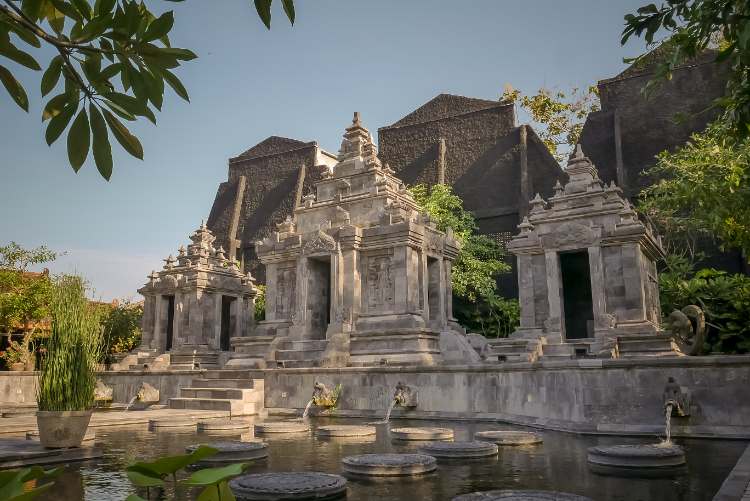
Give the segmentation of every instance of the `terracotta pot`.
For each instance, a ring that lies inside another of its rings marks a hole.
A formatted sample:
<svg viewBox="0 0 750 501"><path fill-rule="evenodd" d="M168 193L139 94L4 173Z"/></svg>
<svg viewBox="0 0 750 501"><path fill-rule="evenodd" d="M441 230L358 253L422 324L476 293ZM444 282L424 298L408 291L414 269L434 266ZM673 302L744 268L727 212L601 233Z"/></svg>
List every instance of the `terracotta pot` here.
<svg viewBox="0 0 750 501"><path fill-rule="evenodd" d="M20 372L21 371L25 371L26 367L25 363L21 362L18 362L11 364L10 369L12 371Z"/></svg>
<svg viewBox="0 0 750 501"><path fill-rule="evenodd" d="M84 411L37 411L37 422L40 440L41 444L47 448L60 448L79 447L83 440L91 418L92 410Z"/></svg>

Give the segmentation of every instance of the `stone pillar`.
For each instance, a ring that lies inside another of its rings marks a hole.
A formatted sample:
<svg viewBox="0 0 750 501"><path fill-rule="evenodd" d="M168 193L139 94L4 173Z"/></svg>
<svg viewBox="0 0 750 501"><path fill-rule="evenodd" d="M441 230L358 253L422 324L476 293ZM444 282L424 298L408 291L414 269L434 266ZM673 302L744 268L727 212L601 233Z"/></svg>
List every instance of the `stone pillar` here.
<svg viewBox="0 0 750 501"><path fill-rule="evenodd" d="M444 259L440 259L436 262L439 267L438 280L438 297L439 313L436 318L439 326L441 330L445 328L446 324L446 298L445 294L440 292L446 290Z"/></svg>
<svg viewBox="0 0 750 501"><path fill-rule="evenodd" d="M446 320L451 321L455 320L453 313L453 307L452 300L453 296L452 287L452 262L447 259L444 260L445 278L445 298L444 298L446 314Z"/></svg>
<svg viewBox="0 0 750 501"><path fill-rule="evenodd" d="M406 271L405 269L407 280L407 310L410 312L415 312L419 310L419 296L420 292L419 273L420 260L419 255L419 250L407 246L406 251Z"/></svg>
<svg viewBox="0 0 750 501"><path fill-rule="evenodd" d="M301 256L297 259L296 274L296 284L295 291L291 291L295 296L295 307L292 314L292 327L290 330L290 337L297 339L303 339L304 334L310 330L307 328L308 320L308 306L307 302L309 290L308 283L309 276L308 265L308 258Z"/></svg>
<svg viewBox="0 0 750 501"><path fill-rule="evenodd" d="M142 335L141 346L145 349L152 348L152 344L154 340L154 334L155 326L154 321L155 307L154 303L155 303L156 296L152 295L145 296L143 313L141 325Z"/></svg>
<svg viewBox="0 0 750 501"><path fill-rule="evenodd" d="M276 300L278 276L278 265L275 263L270 263L266 265L266 280L265 303L265 321L272 321L277 320L276 311Z"/></svg>
<svg viewBox="0 0 750 501"><path fill-rule="evenodd" d="M532 259L532 255L523 254L517 256L518 279L519 301L521 311L520 320L520 329L530 329L537 328L536 321L534 282Z"/></svg>
<svg viewBox="0 0 750 501"><path fill-rule="evenodd" d="M641 264L641 253L638 244L622 245L622 256L623 276L625 287L625 301L627 306L625 310L625 316L624 320L633 321L646 321L643 272Z"/></svg>
<svg viewBox="0 0 750 501"><path fill-rule="evenodd" d="M601 247L597 246L592 246L588 248L592 302L594 325L594 331L597 338L600 334L605 334L609 329L609 322L607 321L606 296L604 270Z"/></svg>
<svg viewBox="0 0 750 501"><path fill-rule="evenodd" d="M330 338L330 336L336 333L343 332L344 313L343 296L344 281L343 274L343 260L341 251L339 250L331 254L330 277L330 303L331 307L330 316L330 321L326 333L326 338Z"/></svg>
<svg viewBox="0 0 750 501"><path fill-rule="evenodd" d="M182 302L183 294L175 290L174 299L174 305L173 328L173 345L177 345L182 344L178 341L180 338L181 330L180 328L182 320L183 314L183 306Z"/></svg>
<svg viewBox="0 0 750 501"><path fill-rule="evenodd" d="M345 331L351 331L361 308L361 296L362 282L359 267L360 258L359 251L353 247L342 249L341 261L342 265L342 312L343 322L342 329Z"/></svg>
<svg viewBox="0 0 750 501"><path fill-rule="evenodd" d="M209 296L210 300L208 304L213 303L213 318L210 326L205 329L206 334L204 343L208 344L209 347L218 350L220 349L221 345L220 341L221 337L222 311L222 294L218 293L211 293Z"/></svg>
<svg viewBox="0 0 750 501"><path fill-rule="evenodd" d="M162 316L166 314L163 305L163 299L161 295L158 294L154 296L153 335L151 345L151 347L160 351L164 351L165 345L164 331L162 328Z"/></svg>
<svg viewBox="0 0 750 501"><path fill-rule="evenodd" d="M421 283L419 284L423 307L422 316L425 325L429 325L430 316L429 295L428 297L429 283L428 260L427 252L422 251L420 254L419 264L421 271Z"/></svg>
<svg viewBox="0 0 750 501"><path fill-rule="evenodd" d="M545 256L547 287L549 314L546 327L546 334L549 341L556 342L561 342L563 333L562 316L562 287L561 274L558 253L553 250L545 251Z"/></svg>
<svg viewBox="0 0 750 501"><path fill-rule="evenodd" d="M201 290L197 290L190 295L190 326L189 331L185 337L187 344L197 344L202 337L203 326L206 315L202 292Z"/></svg>
<svg viewBox="0 0 750 501"><path fill-rule="evenodd" d="M391 272L394 285L394 313L404 313L408 312L407 295L407 269L408 265L407 258L407 246L402 246L393 248L393 255Z"/></svg>

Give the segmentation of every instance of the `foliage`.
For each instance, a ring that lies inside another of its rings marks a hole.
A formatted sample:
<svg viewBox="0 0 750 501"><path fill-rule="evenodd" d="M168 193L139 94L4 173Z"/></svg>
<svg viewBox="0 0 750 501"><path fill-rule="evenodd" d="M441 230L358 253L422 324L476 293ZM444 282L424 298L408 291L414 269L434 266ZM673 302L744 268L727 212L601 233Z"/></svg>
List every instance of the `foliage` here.
<svg viewBox="0 0 750 501"><path fill-rule="evenodd" d="M486 338L498 338L507 337L514 332L520 323L520 306L517 299L507 299L493 293L482 301L472 302L461 299L454 300L454 313L460 323L482 333Z"/></svg>
<svg viewBox="0 0 750 501"><path fill-rule="evenodd" d="M144 488L149 499L151 488L163 488L166 478L171 477L172 481L177 483L177 473L182 470L206 458L217 454L218 450L208 446L202 445L195 450L188 454L160 458L152 462L139 462L129 465L126 469L127 476L136 487ZM231 464L224 467L200 469L192 472L189 478L180 482L181 485L188 487L204 487L197 499L201 501L233 501L235 498L228 486L228 481L243 472L247 464ZM130 495L126 501L137 501L143 499L135 495Z"/></svg>
<svg viewBox="0 0 750 501"><path fill-rule="evenodd" d="M142 303L133 303L125 301L111 307L103 319L102 323L105 347L104 350L107 354L111 354L128 352L136 347L140 341L141 337L140 323L143 315L143 307Z"/></svg>
<svg viewBox="0 0 750 501"><path fill-rule="evenodd" d="M452 284L454 297L455 313L459 321L467 328L478 331L489 337L506 336L516 327L518 314L516 301L502 298L496 294L498 274L510 272L510 266L503 261L506 252L496 241L485 235L479 235L477 226L471 213L465 210L461 199L453 193L449 186L440 184L429 188L422 184L409 188L418 204L427 212L440 230L445 232L450 227L461 246L461 250L452 267Z"/></svg>
<svg viewBox="0 0 750 501"><path fill-rule="evenodd" d="M262 284L256 284L255 287L257 290L257 294L255 298L254 309L254 318L257 322L265 319L266 293L266 286Z"/></svg>
<svg viewBox="0 0 750 501"><path fill-rule="evenodd" d="M327 408L329 410L334 410L338 407L339 399L343 389L342 385L339 382L329 393L325 394L318 394L313 396L313 402L315 406Z"/></svg>
<svg viewBox="0 0 750 501"><path fill-rule="evenodd" d="M725 125L719 121L712 124L703 132L692 135L689 142L673 152L665 151L658 155L658 162L645 174L659 180L642 192L639 208L656 224L660 231L680 246L692 247L696 238L703 235L718 238L722 248L739 248L746 256L750 256L750 138L737 140L729 134Z"/></svg>
<svg viewBox="0 0 750 501"><path fill-rule="evenodd" d="M8 245L0 246L0 331L12 331L20 325L27 331L32 322L38 322L48 315L49 296L51 291L51 282L46 272L40 274L28 273L27 269L31 266L45 263L53 260L57 257L56 253L43 246L32 249L25 249L11 241Z"/></svg>
<svg viewBox="0 0 750 501"><path fill-rule="evenodd" d="M47 353L41 362L37 392L37 403L40 410L47 411L76 411L90 409L94 403L95 373L103 346L100 319L85 296L84 281L79 276L63 275L55 279L50 307L52 319L52 329L46 344Z"/></svg>
<svg viewBox="0 0 750 501"><path fill-rule="evenodd" d="M14 470L0 471L0 501L29 501L50 488L54 485L51 481L37 486L37 482L43 480L51 480L60 474L64 469L58 468L50 470L46 470L37 466Z"/></svg>
<svg viewBox="0 0 750 501"><path fill-rule="evenodd" d="M142 0L1 0L0 5L0 56L31 70L41 71L42 67L34 56L18 47L42 49L43 45L56 51L39 80L41 93L44 97L57 89L58 93L47 101L42 114L43 121L48 121L45 138L48 145L54 143L70 125L67 136L68 160L77 173L91 152L101 177L109 180L113 169L110 135L132 156L143 160L143 149L140 142L122 122L144 117L156 124L155 110L162 111L165 84L184 100L189 101L187 90L173 71L183 63L197 57L191 50L171 46L169 36L174 24L174 11L168 11L158 16L151 12ZM0 65L0 80L17 105L28 112L30 104L26 90L7 67ZM255 0L255 7L263 23L270 29L272 0ZM282 0L284 11L292 24L295 16L293 0Z"/></svg>
<svg viewBox="0 0 750 501"><path fill-rule="evenodd" d="M683 255L669 255L666 260L666 267L660 276L660 295L662 314L666 317L673 311L693 303L702 308L706 316L708 331L703 352L742 353L750 353L750 277L739 274L732 275L725 272L712 269L701 269L694 273L692 263Z"/></svg>
<svg viewBox="0 0 750 501"><path fill-rule="evenodd" d="M547 148L559 163L563 163L578 142L586 118L589 113L599 110L598 88L594 86L588 87L585 91L575 88L567 92L541 88L533 95L523 95L520 91L507 86L500 100L514 102L528 113L535 124L535 130Z"/></svg>
<svg viewBox="0 0 750 501"><path fill-rule="evenodd" d="M703 53L706 49L718 44L719 50L715 62L727 61L731 69L726 95L715 103L725 109L723 120L732 135L739 138L748 137L750 121L750 19L747 2L738 0L667 0L658 7L652 3L639 8L635 14L627 14L621 42L623 46L632 36L642 37L649 46L656 45L664 48L664 56L655 65L655 76L646 87L646 91L663 81L671 79L674 69L689 60ZM663 30L669 35L663 40L654 42L656 35ZM637 63L650 56L648 52L631 61Z"/></svg>

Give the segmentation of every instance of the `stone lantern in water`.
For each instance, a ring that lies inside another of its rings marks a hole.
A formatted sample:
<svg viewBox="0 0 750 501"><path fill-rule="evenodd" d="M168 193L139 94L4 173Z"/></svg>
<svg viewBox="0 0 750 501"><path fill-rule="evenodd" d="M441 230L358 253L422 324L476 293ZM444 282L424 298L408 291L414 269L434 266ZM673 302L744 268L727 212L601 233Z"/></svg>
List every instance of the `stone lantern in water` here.
<svg viewBox="0 0 750 501"><path fill-rule="evenodd" d="M169 353L171 366L212 366L221 364L219 354L230 351L230 340L248 335L253 323L254 298L257 292L254 286L252 277L243 273L237 263L227 259L223 249L214 247L215 238L204 223L190 236L191 244L187 248L181 247L176 258L171 255L166 259L163 269L150 275L148 283L138 291L145 297L142 325L143 338L139 351L145 350L156 354Z"/></svg>
<svg viewBox="0 0 750 501"><path fill-rule="evenodd" d="M578 146L567 167L569 181L564 186L557 182L554 195L546 202L538 195L531 201L529 214L519 226L520 233L511 240L508 249L517 256L521 313L520 328L505 342L505 347L527 343L527 361L537 357L568 358L579 356L610 357L636 355L677 355L671 339L659 330L660 313L656 263L664 254L659 237L641 220L617 186L602 184L594 166ZM503 343L496 343L494 354L503 359Z"/></svg>

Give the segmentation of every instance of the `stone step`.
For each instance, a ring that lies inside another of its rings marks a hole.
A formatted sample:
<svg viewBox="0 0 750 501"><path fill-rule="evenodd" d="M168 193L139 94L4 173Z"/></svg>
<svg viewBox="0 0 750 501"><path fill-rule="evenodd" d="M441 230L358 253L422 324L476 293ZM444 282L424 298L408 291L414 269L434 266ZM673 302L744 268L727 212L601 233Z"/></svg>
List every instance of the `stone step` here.
<svg viewBox="0 0 750 501"><path fill-rule="evenodd" d="M620 351L669 351L673 349L673 343L671 339L637 339L619 338L618 343Z"/></svg>
<svg viewBox="0 0 750 501"><path fill-rule="evenodd" d="M236 379L232 378L222 379L209 379L204 378L200 379L192 379L190 387L195 388L221 388L250 389L255 388L254 380L249 379Z"/></svg>
<svg viewBox="0 0 750 501"><path fill-rule="evenodd" d="M234 399L193 398L178 397L169 399L169 408L174 409L208 410L219 411L227 411L234 415L251 415L258 414L259 405L253 402L246 402Z"/></svg>
<svg viewBox="0 0 750 501"><path fill-rule="evenodd" d="M325 350L328 341L324 339L322 340L289 340L282 342L278 345L278 349L283 350L296 350L300 351L313 350L321 351Z"/></svg>
<svg viewBox="0 0 750 501"><path fill-rule="evenodd" d="M257 374L258 371L254 371L250 369L211 369L205 371L204 376L205 379L251 379L254 374Z"/></svg>
<svg viewBox="0 0 750 501"><path fill-rule="evenodd" d="M319 360L308 359L306 360L294 360L280 361L284 368L304 368L319 367Z"/></svg>
<svg viewBox="0 0 750 501"><path fill-rule="evenodd" d="M573 346L569 344L546 344L542 346L542 352L544 357L553 356L567 356L571 358L575 356L575 350Z"/></svg>
<svg viewBox="0 0 750 501"><path fill-rule="evenodd" d="M489 349L491 354L517 354L526 353L528 350L527 343L521 344L508 344L498 345L500 344L490 345Z"/></svg>
<svg viewBox="0 0 750 501"><path fill-rule="evenodd" d="M244 400L251 395L255 391L252 389L230 388L222 388L188 387L180 388L180 397L191 398L227 399L233 399Z"/></svg>
<svg viewBox="0 0 750 501"><path fill-rule="evenodd" d="M319 358L323 351L324 350L276 350L276 361L290 361L310 359L315 358Z"/></svg>

